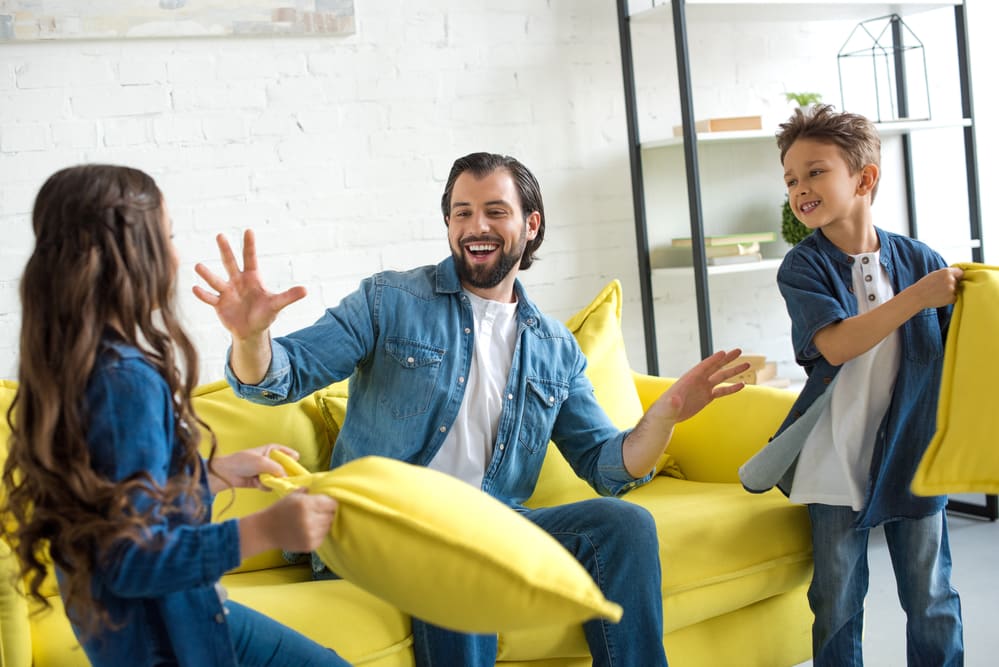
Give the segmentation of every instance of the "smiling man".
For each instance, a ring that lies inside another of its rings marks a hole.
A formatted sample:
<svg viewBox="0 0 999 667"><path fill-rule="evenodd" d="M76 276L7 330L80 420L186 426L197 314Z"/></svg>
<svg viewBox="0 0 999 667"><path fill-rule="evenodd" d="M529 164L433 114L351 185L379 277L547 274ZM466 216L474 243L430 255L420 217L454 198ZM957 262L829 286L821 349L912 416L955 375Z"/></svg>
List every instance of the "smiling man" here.
<svg viewBox="0 0 999 667"><path fill-rule="evenodd" d="M195 269L213 290L194 287L197 297L212 306L234 338L225 375L239 396L265 405L292 402L334 382L351 377L347 415L332 454L331 468L365 455L386 456L437 469L468 482L513 507L555 537L585 566L607 597L625 608L620 625L594 620L583 625L595 665L646 667L665 665L658 540L653 519L643 508L614 498L649 480L655 463L668 444L674 424L698 412L713 399L740 390L741 384L721 384L747 367L722 368L740 353L719 351L690 370L656 401L633 430L618 431L598 404L584 372L586 360L566 326L542 313L528 298L516 275L531 265L544 236L545 218L539 185L529 170L512 157L476 152L454 162L441 200L451 256L437 265L373 275L310 327L271 341L269 328L282 308L306 295L300 286L275 295L264 288L258 272L253 232L245 232L241 270L225 237L217 237L228 281L199 264ZM497 651L497 636L457 634L413 618L414 650L418 667L494 665ZM604 497L564 506L529 510L522 503L533 493L550 439L589 484Z"/></svg>

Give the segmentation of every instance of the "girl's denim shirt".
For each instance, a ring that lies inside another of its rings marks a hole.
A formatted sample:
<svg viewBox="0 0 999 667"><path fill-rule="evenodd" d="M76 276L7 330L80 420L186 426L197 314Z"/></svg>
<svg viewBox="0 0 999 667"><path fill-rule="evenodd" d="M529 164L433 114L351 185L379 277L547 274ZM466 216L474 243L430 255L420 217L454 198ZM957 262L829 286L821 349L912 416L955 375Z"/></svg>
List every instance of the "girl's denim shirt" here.
<svg viewBox="0 0 999 667"><path fill-rule="evenodd" d="M951 315L952 306L925 309L901 325L901 359L890 405L878 429L864 506L859 513L858 527L870 527L895 518L916 518L933 514L943 508L947 498L915 496L909 489L915 470L936 429L936 411L942 368L944 342ZM804 388L778 432L782 432L808 409L815 399L825 391L839 370L823 358L813 343L815 334L824 327L857 314L858 308L852 285L852 258L834 245L818 229L789 251L778 271L777 280L792 322L792 341L797 362L804 368L808 377ZM886 271L897 294L929 273L946 266L944 260L926 245L908 237L876 229L880 244L880 262ZM788 493L794 467L780 485Z"/></svg>
<svg viewBox="0 0 999 667"><path fill-rule="evenodd" d="M222 574L240 564L238 525L235 519L220 523L209 523L207 517L195 517L188 513L172 513L153 524L143 545L126 540L113 547L104 565L93 576L94 594L123 626L85 639L73 625L92 665L100 666L175 664L212 666L237 664L223 605L215 585ZM123 480L145 470L161 486L172 475L183 474L175 460L177 446L175 414L168 385L138 349L112 339L105 339L86 391L86 406L89 422L87 437L93 469L113 482ZM209 513L212 499L204 473L200 493ZM150 506L149 497L137 493L133 501L140 510Z"/></svg>
<svg viewBox="0 0 999 667"><path fill-rule="evenodd" d="M273 358L266 377L256 386L242 385L227 366L226 375L237 395L258 403L277 404L294 401L332 383L350 377L348 410L332 455L331 468L364 455L381 455L421 465L429 463L444 441L461 405L474 344L473 317L468 298L464 295L451 257L438 264L403 272L383 272L362 281L360 288L322 316L314 325L272 342ZM634 479L623 465L622 443L628 432L617 429L596 401L591 384L585 374L586 360L570 331L561 323L542 314L526 296L519 280L515 287L519 333L505 392L507 405L501 413L493 454L484 476L482 490L517 508L532 494L550 441L554 441L577 473L603 495L619 495L651 478Z"/></svg>

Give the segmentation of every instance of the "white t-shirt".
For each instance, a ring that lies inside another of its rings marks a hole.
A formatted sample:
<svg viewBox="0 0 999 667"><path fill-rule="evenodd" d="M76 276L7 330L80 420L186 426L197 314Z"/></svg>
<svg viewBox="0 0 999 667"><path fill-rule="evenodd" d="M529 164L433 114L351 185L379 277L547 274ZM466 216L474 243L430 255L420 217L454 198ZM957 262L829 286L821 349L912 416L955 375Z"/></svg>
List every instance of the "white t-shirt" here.
<svg viewBox="0 0 999 667"><path fill-rule="evenodd" d="M516 316L517 304L487 300L465 291L472 309L474 324L474 346L463 399L454 423L442 446L427 467L452 475L480 489L486 468L490 462L500 417L504 404L508 399L505 391L517 339L518 322Z"/></svg>
<svg viewBox="0 0 999 667"><path fill-rule="evenodd" d="M831 398L803 446L796 468L790 498L794 502L848 506L858 512L863 506L877 431L890 403L899 364L899 333L896 329L869 351L843 364L838 374ZM858 314L863 314L892 298L894 294L888 274L879 262L879 252L854 255L852 277L853 289L858 301Z"/></svg>

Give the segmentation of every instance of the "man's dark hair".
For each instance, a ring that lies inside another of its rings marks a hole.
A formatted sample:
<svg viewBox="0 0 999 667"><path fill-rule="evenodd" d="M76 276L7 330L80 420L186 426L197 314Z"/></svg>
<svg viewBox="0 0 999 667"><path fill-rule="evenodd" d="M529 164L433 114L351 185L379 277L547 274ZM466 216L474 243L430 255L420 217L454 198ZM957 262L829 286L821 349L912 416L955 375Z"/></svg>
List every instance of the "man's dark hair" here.
<svg viewBox="0 0 999 667"><path fill-rule="evenodd" d="M454 185L457 179L462 173L469 172L476 178L482 178L500 169L505 169L513 178L520 200L520 205L525 219L536 210L540 216L540 223L535 237L527 242L520 264L520 269L528 269L534 261L534 253L543 241L545 228L545 219L543 203L539 184L533 174L521 163L513 157L483 152L476 152L457 159L452 166L441 201L442 212L446 224L450 215L451 198Z"/></svg>

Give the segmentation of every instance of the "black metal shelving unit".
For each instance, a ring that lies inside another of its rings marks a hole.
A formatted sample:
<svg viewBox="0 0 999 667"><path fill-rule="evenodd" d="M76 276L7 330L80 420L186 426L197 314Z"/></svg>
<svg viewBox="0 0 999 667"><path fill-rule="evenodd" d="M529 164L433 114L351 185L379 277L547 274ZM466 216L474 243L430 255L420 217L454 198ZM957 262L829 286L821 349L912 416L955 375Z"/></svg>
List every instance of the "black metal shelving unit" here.
<svg viewBox="0 0 999 667"><path fill-rule="evenodd" d="M685 0L670 0L683 135L683 144L700 348L702 359L713 353L707 265L704 243L704 226L691 76ZM650 374L659 375L659 365L646 209L629 8L629 0L617 0L617 7L629 149L647 369ZM954 14L963 118L971 121L964 129L964 145L970 233L980 243L971 250L973 262L983 262L981 209L974 120L967 19L964 4L955 4ZM909 232L914 238L918 232L915 200L914 169L910 132L902 134L902 154ZM985 518L994 522L999 516L999 502L995 495L987 495L983 505L955 500L949 501L948 510ZM895 73L897 102L900 113L905 113L908 103L904 63L896 61ZM901 34L896 22L892 27L893 43L900 46Z"/></svg>

